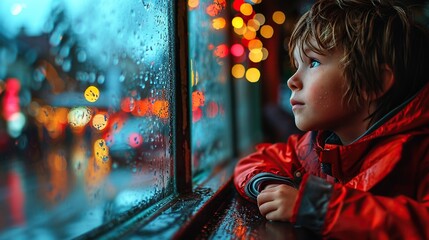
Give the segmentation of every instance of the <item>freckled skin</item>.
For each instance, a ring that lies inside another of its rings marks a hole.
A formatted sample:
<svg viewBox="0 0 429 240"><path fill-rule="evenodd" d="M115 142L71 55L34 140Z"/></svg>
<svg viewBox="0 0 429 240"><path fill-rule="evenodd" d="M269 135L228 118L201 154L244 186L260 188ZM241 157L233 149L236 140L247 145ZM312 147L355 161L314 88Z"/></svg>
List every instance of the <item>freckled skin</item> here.
<svg viewBox="0 0 429 240"><path fill-rule="evenodd" d="M300 47L294 49L294 57L298 65L295 73L288 81L288 86L292 90L291 101L296 101L300 103L293 107L293 111L297 127L303 131L318 130L329 130L335 132L345 144L352 141L365 132L368 126L368 122L369 104L364 104L362 108L358 109L353 109L343 104L343 97L347 87L347 83L342 73L340 60L343 52L337 51L323 56L307 49L305 54L300 52Z"/></svg>

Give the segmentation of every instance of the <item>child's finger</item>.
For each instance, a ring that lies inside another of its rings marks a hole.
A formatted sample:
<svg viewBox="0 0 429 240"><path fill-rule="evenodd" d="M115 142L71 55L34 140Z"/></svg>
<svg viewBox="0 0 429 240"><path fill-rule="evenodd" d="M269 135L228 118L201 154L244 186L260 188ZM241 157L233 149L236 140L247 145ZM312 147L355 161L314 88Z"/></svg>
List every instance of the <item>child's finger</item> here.
<svg viewBox="0 0 429 240"><path fill-rule="evenodd" d="M267 202L259 206L259 210L262 215L265 216L269 213L274 211L278 208L277 207L274 202L273 202L269 201L271 202Z"/></svg>
<svg viewBox="0 0 429 240"><path fill-rule="evenodd" d="M261 192L257 197L257 201L258 207L262 204L267 202L275 200L274 199L274 197L272 193L268 192Z"/></svg>

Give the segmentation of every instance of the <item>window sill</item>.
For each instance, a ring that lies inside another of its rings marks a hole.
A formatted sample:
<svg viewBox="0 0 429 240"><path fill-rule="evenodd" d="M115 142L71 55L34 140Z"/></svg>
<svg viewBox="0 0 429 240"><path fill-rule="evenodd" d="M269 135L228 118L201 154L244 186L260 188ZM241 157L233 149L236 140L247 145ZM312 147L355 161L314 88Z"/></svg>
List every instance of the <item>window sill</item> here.
<svg viewBox="0 0 429 240"><path fill-rule="evenodd" d="M188 193L169 197L158 203L149 209L137 211L124 215L113 221L79 237L76 239L92 239L97 238L108 239L141 238L148 239L152 238L163 239L181 238L181 236L188 235L191 229L203 227L202 223L206 223L214 212L226 197L231 194L230 187L232 183L232 177L235 164L235 160L214 170L212 175L195 184L193 191Z"/></svg>
<svg viewBox="0 0 429 240"><path fill-rule="evenodd" d="M213 175L203 182L197 184L192 192L168 199L154 207L157 211L146 210L136 214L123 221L118 220L118 224L83 235L78 239L92 239L96 238L109 239L222 239L321 239L307 230L293 227L290 223L268 221L260 215L256 205L241 198L235 190L232 181L232 176L235 160L227 165L215 170Z"/></svg>

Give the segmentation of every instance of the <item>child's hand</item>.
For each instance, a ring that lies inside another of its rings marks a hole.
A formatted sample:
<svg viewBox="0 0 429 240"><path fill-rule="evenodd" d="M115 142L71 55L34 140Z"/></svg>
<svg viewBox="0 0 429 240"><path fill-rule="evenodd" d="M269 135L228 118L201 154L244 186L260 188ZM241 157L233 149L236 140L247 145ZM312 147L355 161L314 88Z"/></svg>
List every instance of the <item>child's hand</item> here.
<svg viewBox="0 0 429 240"><path fill-rule="evenodd" d="M281 221L289 221L292 216L298 193L298 190L292 187L285 184L273 184L265 187L260 193L257 197L257 202L259 209L260 213L268 220Z"/></svg>

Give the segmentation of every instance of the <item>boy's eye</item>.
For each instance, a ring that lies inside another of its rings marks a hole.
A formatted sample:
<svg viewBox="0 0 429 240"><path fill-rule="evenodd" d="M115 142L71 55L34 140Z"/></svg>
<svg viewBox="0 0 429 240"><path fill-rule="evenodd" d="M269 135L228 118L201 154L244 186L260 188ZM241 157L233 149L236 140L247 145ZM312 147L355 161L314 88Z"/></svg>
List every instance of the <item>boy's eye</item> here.
<svg viewBox="0 0 429 240"><path fill-rule="evenodd" d="M318 60L312 59L310 63L310 68L312 68L316 67L320 65L320 62Z"/></svg>

